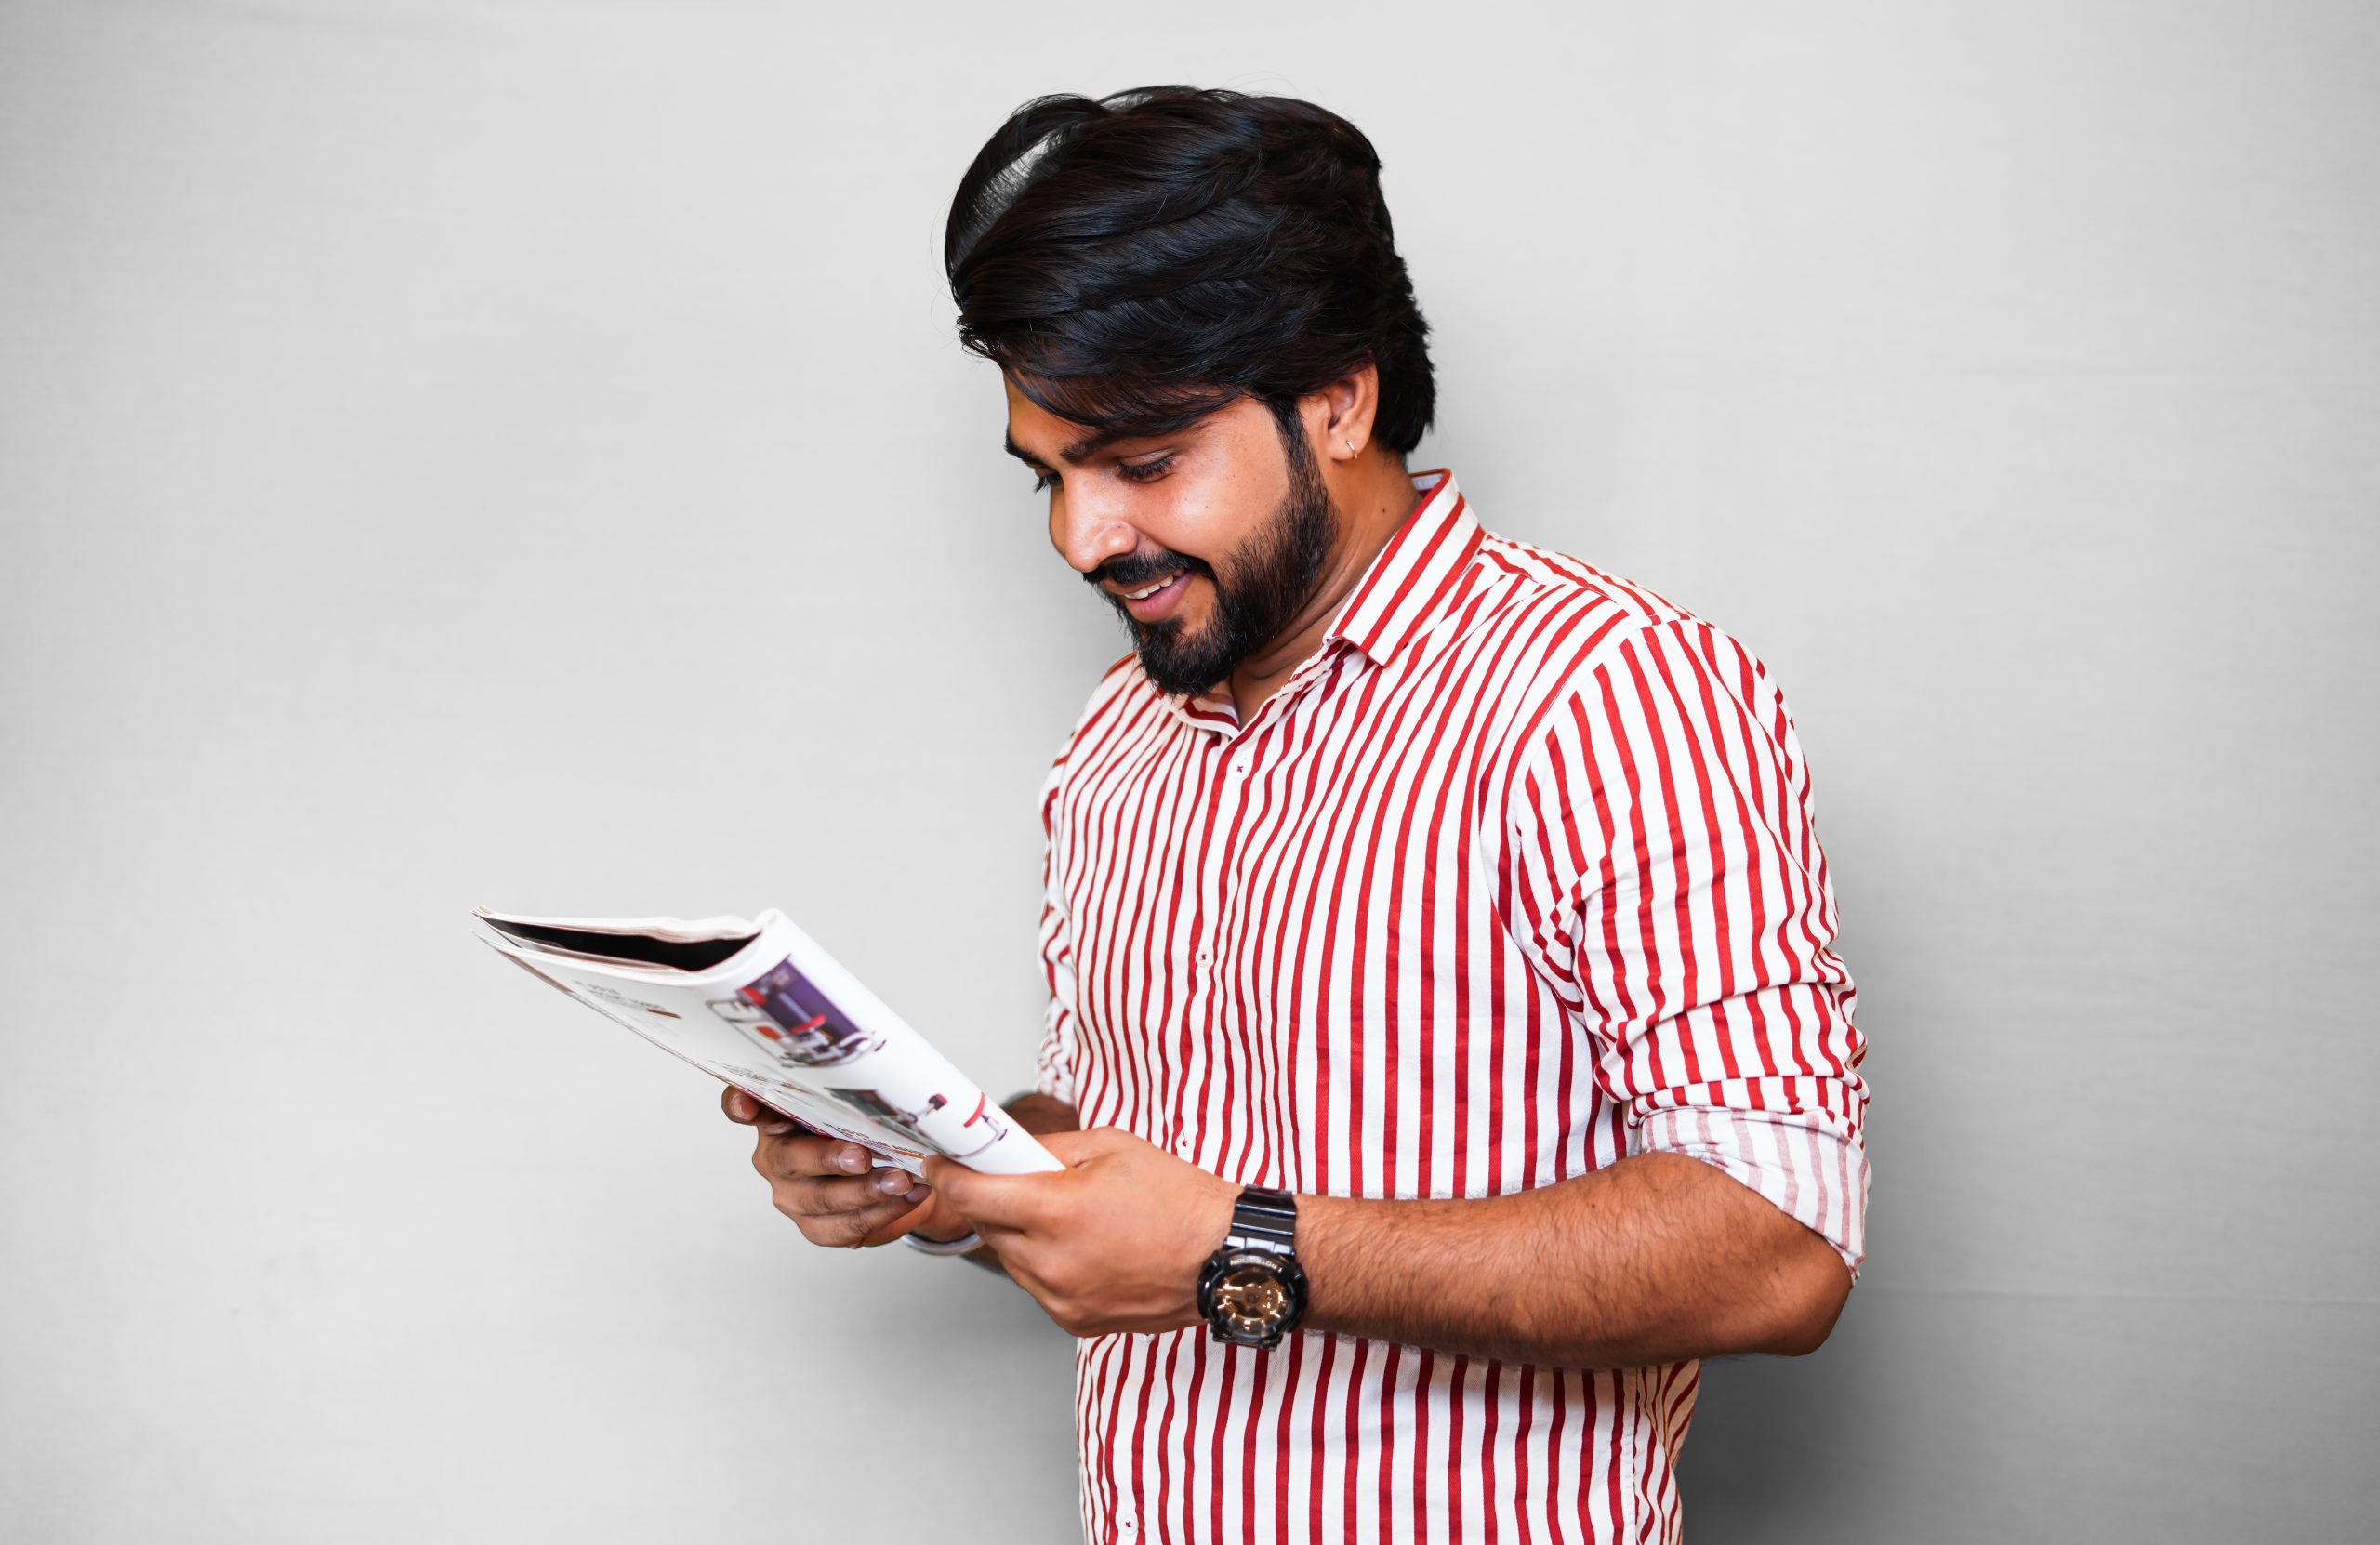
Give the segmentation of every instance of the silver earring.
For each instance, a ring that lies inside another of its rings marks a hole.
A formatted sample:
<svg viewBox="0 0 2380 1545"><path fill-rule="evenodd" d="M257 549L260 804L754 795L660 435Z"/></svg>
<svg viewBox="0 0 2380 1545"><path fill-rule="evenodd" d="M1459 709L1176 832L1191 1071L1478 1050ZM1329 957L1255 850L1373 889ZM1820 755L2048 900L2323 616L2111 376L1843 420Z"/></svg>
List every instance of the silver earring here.
<svg viewBox="0 0 2380 1545"><path fill-rule="evenodd" d="M1353 454L1356 451L1355 443L1350 439L1345 442L1348 451Z"/></svg>

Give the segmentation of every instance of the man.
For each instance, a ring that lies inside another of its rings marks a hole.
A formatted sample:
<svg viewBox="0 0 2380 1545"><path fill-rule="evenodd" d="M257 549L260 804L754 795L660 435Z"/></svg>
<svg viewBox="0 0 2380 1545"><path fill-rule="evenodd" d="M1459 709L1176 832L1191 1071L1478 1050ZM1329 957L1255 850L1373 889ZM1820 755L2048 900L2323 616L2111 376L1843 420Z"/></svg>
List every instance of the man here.
<svg viewBox="0 0 2380 1545"><path fill-rule="evenodd" d="M1094 1540L1675 1539L1675 1475L1702 1356L1812 1350L1830 1333L1862 1254L1861 1048L1795 730L1765 669L1728 637L1649 592L1481 529L1450 474L1405 468L1435 408L1425 327L1394 241L1371 145L1347 123L1306 102L1162 88L1028 103L985 145L953 205L946 256L964 342L1003 369L1008 444L1048 495L1052 545L1126 614L1137 649L1102 680L1046 786L1048 1014L1038 1092L1012 1107L1069 1168L1060 1175L994 1178L934 1160L924 1185L768 1115L755 1157L780 1207L819 1244L915 1243L991 1258L1077 1337L1083 1519Z"/></svg>

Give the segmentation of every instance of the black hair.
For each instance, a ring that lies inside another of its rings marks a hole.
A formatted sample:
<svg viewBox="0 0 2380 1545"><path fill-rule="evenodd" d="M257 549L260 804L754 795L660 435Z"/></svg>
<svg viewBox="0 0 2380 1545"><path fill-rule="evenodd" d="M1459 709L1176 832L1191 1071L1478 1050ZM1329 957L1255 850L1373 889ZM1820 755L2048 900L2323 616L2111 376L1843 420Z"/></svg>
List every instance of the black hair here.
<svg viewBox="0 0 2380 1545"><path fill-rule="evenodd" d="M1265 403L1287 434L1295 423L1296 402L1371 363L1380 374L1373 437L1400 456L1413 449L1434 416L1435 386L1423 320L1380 191L1380 160L1367 138L1344 119L1307 101L1169 85L1093 99L1052 95L1024 103L985 144L962 178L950 210L944 252L964 347L998 363L1025 396L1056 416L1118 434L1165 433L1244 396Z"/></svg>

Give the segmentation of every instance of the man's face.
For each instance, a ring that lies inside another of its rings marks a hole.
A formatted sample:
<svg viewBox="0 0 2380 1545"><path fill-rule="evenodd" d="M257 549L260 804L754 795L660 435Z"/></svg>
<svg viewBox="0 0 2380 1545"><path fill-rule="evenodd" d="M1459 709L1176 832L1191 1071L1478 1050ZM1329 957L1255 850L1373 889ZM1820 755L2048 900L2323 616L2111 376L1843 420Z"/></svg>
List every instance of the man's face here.
<svg viewBox="0 0 2380 1545"><path fill-rule="evenodd" d="M1174 433L1109 440L1038 406L1008 385L1008 445L1049 490L1050 537L1061 556L1106 595L1126 621L1145 670L1161 690L1190 693L1215 685L1284 631L1313 595L1340 524L1310 447L1299 437L1286 444L1273 414L1260 403L1241 399Z"/></svg>

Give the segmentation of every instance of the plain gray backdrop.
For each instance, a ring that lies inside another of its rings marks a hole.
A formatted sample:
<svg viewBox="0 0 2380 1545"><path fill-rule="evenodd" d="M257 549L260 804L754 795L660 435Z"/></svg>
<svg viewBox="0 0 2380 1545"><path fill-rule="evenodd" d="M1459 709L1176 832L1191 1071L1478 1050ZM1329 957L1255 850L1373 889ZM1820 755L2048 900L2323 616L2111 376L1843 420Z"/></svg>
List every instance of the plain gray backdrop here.
<svg viewBox="0 0 2380 1545"><path fill-rule="evenodd" d="M2380 488L2380 23L2360 0L1149 7L243 0L0 2L0 1535L13 1541L1064 1539L1075 1530L1068 1343L1020 1293L946 1261L813 1251L774 1212L707 1080L521 980L467 937L467 909L696 915L784 905L997 1088L1025 1083L1037 1028L1038 780L1119 633L1048 548L1026 476L1000 454L998 377L954 346L937 258L945 198L983 138L1025 97L1177 80L1313 97L1369 132L1437 347L1442 413L1416 465L1452 465L1487 523L1653 585L1747 640L1785 682L1813 760L1875 1089L1871 1262L1832 1340L1813 1358L1712 1366L1683 1469L1690 1537L1710 1541L2337 1540L2369 1538L2380 1357L2375 1142L2374 513Z"/></svg>

